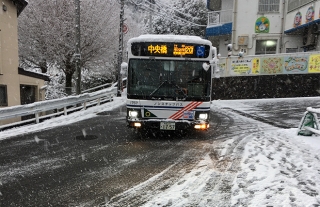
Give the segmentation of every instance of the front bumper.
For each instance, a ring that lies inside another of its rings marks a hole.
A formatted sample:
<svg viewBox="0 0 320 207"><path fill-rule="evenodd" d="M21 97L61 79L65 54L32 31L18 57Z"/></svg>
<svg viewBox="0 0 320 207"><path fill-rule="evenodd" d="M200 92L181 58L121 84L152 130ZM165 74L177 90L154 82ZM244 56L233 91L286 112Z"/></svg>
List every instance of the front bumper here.
<svg viewBox="0 0 320 207"><path fill-rule="evenodd" d="M131 120L127 119L127 125L129 128L133 128L150 129L160 130L160 123L163 122L170 122L175 124L175 130L181 130L192 129L205 130L209 128L209 121L202 121L196 120L197 121L177 120L170 120L166 119L164 120L162 119L158 120L152 119L154 120L149 120L139 119Z"/></svg>

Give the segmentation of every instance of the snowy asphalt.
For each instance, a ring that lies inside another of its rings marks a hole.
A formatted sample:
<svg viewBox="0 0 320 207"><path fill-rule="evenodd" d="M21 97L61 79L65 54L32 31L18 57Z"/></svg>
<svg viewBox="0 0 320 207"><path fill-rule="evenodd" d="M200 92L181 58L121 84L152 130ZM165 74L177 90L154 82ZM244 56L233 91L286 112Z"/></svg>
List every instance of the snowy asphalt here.
<svg viewBox="0 0 320 207"><path fill-rule="evenodd" d="M25 134L19 129L21 135L10 136L0 141L0 206L256 206L257 200L263 200L265 205L280 206L274 204L281 200L287 189L286 185L287 177L294 177L300 172L306 172L303 165L304 160L295 155L292 147L282 143L289 137L284 137L276 130L297 127L306 106L319 107L319 98L302 101L291 99L268 102L259 100L247 101L239 110L231 105L217 104L212 107L211 127L209 131L198 133L191 132L182 137L178 134L160 134L156 132L142 136L124 127L124 107L115 108L111 111L100 111L96 116L74 123L67 123L57 128L53 126ZM279 178L264 195L263 199L256 195L262 180L269 180L262 176L265 172L273 172L279 164L273 162L282 160ZM297 178L300 183L300 187L313 205L319 205L311 197L318 198L318 190L319 180L310 183L312 176L301 177ZM307 206L297 198L298 194L291 189L288 199L289 206ZM306 167L316 161L313 157L309 157ZM252 171L261 171L261 177L253 176ZM267 160L260 159L258 154L266 154Z"/></svg>

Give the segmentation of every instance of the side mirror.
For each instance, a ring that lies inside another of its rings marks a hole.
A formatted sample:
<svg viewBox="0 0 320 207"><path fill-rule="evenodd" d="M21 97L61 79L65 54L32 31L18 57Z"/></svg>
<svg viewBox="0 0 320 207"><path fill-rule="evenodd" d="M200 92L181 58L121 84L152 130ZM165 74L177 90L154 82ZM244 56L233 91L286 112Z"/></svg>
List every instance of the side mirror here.
<svg viewBox="0 0 320 207"><path fill-rule="evenodd" d="M205 71L208 71L210 67L210 64L208 63L203 63L203 65L202 66Z"/></svg>

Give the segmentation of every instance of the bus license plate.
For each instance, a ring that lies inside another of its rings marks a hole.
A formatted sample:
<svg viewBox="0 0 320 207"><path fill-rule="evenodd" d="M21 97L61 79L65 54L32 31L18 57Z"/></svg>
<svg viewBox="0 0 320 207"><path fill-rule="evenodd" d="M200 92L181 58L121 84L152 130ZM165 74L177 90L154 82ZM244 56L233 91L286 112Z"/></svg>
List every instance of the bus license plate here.
<svg viewBox="0 0 320 207"><path fill-rule="evenodd" d="M160 122L160 130L175 130L175 123L173 122Z"/></svg>

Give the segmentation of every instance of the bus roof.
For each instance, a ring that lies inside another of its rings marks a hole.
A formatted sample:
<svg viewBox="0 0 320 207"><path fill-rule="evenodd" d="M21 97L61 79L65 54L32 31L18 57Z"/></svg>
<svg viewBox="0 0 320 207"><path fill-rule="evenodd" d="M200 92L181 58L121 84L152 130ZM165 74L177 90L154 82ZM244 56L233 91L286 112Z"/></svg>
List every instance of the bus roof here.
<svg viewBox="0 0 320 207"><path fill-rule="evenodd" d="M204 44L212 46L212 43L208 40L200 38L202 37L197 36L179 35L161 35L153 34L150 34L146 35L140 35L139 37L131 38L128 42L128 46L132 46L130 45L134 42L168 42L187 43L191 43Z"/></svg>

